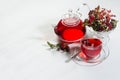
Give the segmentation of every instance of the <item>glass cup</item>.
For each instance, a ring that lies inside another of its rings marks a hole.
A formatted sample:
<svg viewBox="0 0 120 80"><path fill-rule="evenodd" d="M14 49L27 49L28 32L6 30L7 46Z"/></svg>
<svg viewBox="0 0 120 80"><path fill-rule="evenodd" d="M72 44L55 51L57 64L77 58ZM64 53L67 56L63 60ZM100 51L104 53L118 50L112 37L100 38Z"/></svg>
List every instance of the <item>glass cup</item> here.
<svg viewBox="0 0 120 80"><path fill-rule="evenodd" d="M105 47L102 43L101 39L97 38L85 38L87 39L83 39L81 42L80 50L77 56L73 59L75 63L82 65L96 65L100 63L108 57L109 53L109 50L106 45Z"/></svg>
<svg viewBox="0 0 120 80"><path fill-rule="evenodd" d="M95 58L98 57L101 51L102 47L102 43L100 39L94 38L89 38L82 40L81 45L81 51L83 52L84 56L84 57L81 55L78 56L86 60L90 60Z"/></svg>

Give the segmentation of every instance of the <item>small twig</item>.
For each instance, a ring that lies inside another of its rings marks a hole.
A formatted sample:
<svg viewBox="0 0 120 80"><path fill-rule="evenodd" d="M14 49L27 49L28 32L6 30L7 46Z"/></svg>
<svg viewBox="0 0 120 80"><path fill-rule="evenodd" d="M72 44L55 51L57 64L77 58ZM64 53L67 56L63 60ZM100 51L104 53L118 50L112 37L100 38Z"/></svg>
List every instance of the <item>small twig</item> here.
<svg viewBox="0 0 120 80"><path fill-rule="evenodd" d="M88 4L87 3L83 3L84 7L85 5L90 11L90 8Z"/></svg>

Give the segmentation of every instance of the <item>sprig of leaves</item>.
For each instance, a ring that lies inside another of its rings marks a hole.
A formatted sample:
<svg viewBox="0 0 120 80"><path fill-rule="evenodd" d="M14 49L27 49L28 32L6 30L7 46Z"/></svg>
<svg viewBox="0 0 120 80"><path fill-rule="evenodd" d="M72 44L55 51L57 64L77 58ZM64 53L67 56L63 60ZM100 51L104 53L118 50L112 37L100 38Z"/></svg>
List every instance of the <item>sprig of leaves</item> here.
<svg viewBox="0 0 120 80"><path fill-rule="evenodd" d="M56 49L57 51L61 50L67 52L69 52L69 47L64 44L65 45L63 45L59 43L56 44L50 43L48 40L47 43L51 49Z"/></svg>
<svg viewBox="0 0 120 80"><path fill-rule="evenodd" d="M59 50L60 48L60 44L58 43L56 44L50 43L48 40L47 43L51 49L55 49Z"/></svg>

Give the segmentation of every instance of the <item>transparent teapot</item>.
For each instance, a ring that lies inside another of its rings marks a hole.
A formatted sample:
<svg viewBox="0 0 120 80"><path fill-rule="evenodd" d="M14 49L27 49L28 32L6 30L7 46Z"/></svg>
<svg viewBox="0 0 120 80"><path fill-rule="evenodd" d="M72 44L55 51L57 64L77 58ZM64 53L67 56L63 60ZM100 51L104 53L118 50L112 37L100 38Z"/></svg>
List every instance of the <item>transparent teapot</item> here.
<svg viewBox="0 0 120 80"><path fill-rule="evenodd" d="M68 13L63 15L62 20L61 18L57 25L54 29L55 32L58 37L59 42L61 47L61 49L66 49L66 46L67 48L69 44L74 43L80 43L81 39L83 39L85 36L86 30L81 19L80 18L80 14L76 13L71 12L73 11L68 11Z"/></svg>

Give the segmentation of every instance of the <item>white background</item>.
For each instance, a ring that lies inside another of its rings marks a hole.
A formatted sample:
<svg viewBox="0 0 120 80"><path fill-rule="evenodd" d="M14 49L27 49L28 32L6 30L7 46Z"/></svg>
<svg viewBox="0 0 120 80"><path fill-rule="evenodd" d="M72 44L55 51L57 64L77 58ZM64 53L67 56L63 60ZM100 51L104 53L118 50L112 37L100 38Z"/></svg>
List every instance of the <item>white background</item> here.
<svg viewBox="0 0 120 80"><path fill-rule="evenodd" d="M120 1L118 0L0 0L0 80L120 80L120 36L119 38L120 33L119 22L117 28L110 35L110 39L111 37L109 44L110 52L110 56L102 63L96 66L92 67L79 66L72 61L69 63L65 63L66 57L62 54L58 53L54 53L54 51L52 51L48 50L48 46L46 45L46 41L55 41L56 39L56 35L54 34L52 24L56 24L64 13L66 13L68 9L74 9L81 8L81 13L83 13L83 15L81 19L84 19L87 15L88 8L82 6L82 3L87 3L90 7L91 9L97 6L98 5L100 5L105 8L113 10L111 11L116 14L118 20L120 20Z"/></svg>

